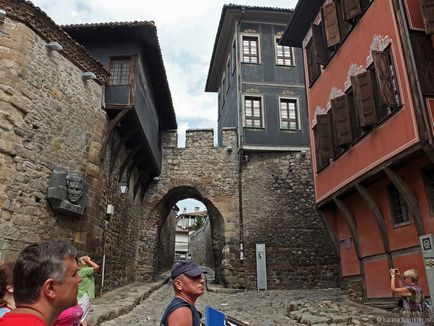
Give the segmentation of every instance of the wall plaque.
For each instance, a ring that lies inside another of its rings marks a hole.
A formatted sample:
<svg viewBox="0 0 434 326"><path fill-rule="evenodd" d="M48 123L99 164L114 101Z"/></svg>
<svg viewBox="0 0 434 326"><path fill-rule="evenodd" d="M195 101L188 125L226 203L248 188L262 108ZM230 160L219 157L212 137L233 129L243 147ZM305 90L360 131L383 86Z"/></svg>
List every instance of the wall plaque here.
<svg viewBox="0 0 434 326"><path fill-rule="evenodd" d="M49 181L47 193L47 198L51 206L56 212L82 215L87 204L88 196L88 186L83 177L83 176L77 173L72 173L60 167L55 167Z"/></svg>

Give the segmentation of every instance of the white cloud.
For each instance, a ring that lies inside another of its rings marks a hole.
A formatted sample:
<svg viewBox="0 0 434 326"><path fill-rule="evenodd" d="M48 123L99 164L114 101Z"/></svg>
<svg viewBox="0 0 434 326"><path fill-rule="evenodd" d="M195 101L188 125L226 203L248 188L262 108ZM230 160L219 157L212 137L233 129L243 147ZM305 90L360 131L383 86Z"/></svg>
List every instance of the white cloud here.
<svg viewBox="0 0 434 326"><path fill-rule="evenodd" d="M70 24L91 23L113 21L155 21L157 27L159 39L177 118L180 143L185 139L185 130L199 128L216 128L217 120L217 94L204 92L206 79L215 38L223 5L229 2L220 0L156 1L144 0L125 0L121 1L107 0L33 0L34 4L40 7L58 24ZM294 8L297 0L233 0L229 3L257 6L288 8Z"/></svg>

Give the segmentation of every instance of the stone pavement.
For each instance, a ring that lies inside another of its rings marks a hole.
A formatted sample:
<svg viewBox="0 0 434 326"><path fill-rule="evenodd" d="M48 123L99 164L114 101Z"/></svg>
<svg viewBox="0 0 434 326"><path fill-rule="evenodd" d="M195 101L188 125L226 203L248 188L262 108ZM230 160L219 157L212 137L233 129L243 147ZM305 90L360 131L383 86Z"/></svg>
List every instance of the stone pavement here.
<svg viewBox="0 0 434 326"><path fill-rule="evenodd" d="M205 312L205 305L209 305L249 325L270 326L297 325L314 325L318 326L327 325L400 325L396 323L398 316L384 310L354 303L342 296L339 289L286 290L278 291L235 291L221 288L209 284L209 290L198 300L197 305L199 311ZM135 283L115 290L95 300L88 321L89 325L113 326L118 325L150 325L159 325L159 321L165 308L173 296L173 290L170 281L167 284L168 274L154 284Z"/></svg>

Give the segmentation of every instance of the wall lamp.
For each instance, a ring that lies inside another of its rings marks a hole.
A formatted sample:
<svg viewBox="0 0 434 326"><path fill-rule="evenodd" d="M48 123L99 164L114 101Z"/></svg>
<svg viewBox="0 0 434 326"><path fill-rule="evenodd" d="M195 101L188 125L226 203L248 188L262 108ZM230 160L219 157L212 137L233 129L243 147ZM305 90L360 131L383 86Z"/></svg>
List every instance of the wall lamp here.
<svg viewBox="0 0 434 326"><path fill-rule="evenodd" d="M156 182L160 181L160 178L157 176L156 175L153 179L154 182Z"/></svg>
<svg viewBox="0 0 434 326"><path fill-rule="evenodd" d="M54 41L52 41L45 45L47 49L57 51L62 51L63 49L63 48L58 42Z"/></svg>
<svg viewBox="0 0 434 326"><path fill-rule="evenodd" d="M95 74L96 73L90 72L83 72L82 74L82 78L85 80L92 80L97 78Z"/></svg>
<svg viewBox="0 0 434 326"><path fill-rule="evenodd" d="M231 153L233 149L232 146L227 146L226 149L228 153Z"/></svg>
<svg viewBox="0 0 434 326"><path fill-rule="evenodd" d="M4 23L6 18L6 11L2 9L0 9L0 23Z"/></svg>

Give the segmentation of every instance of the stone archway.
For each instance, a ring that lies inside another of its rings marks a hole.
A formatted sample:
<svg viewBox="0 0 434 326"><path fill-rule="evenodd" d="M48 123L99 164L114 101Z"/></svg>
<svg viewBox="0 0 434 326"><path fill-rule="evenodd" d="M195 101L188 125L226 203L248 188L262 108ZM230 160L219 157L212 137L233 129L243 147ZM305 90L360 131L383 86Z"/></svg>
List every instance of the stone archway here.
<svg viewBox="0 0 434 326"><path fill-rule="evenodd" d="M234 129L224 131L224 143L226 147L213 147L213 130L193 130L187 131L186 148L177 148L177 131L169 132L163 135L163 149L162 170L159 178L152 183L146 192L143 202L145 214L140 231L137 258L137 265L138 279L147 280L154 279L158 273L167 268L168 262L161 258L164 239L161 231L168 215L177 201L188 198L192 198L201 201L207 208L210 217L213 241L213 251L217 280L225 285L235 287L243 286L236 283L240 275L239 247L240 243L239 234L238 159L236 153L236 133Z"/></svg>
<svg viewBox="0 0 434 326"><path fill-rule="evenodd" d="M168 192L150 214L150 216L156 216L159 220L155 251L154 256L156 257L155 261L155 273L158 274L167 270L168 270L173 262L173 260L169 253L165 252L161 249L167 248L164 243L167 239L167 231L163 232L162 228L164 227L167 218L170 213L167 209L168 207L172 207L180 200L188 198L192 198L201 202L206 206L211 225L211 232L212 252L216 277L216 281L220 283L222 281L221 272L222 255L224 244L224 221L222 216L215 205L211 201L210 199L203 196L198 189L190 186L179 186L168 191Z"/></svg>

